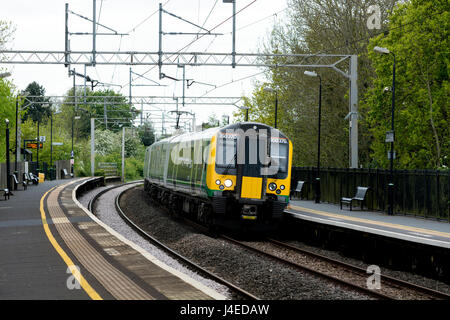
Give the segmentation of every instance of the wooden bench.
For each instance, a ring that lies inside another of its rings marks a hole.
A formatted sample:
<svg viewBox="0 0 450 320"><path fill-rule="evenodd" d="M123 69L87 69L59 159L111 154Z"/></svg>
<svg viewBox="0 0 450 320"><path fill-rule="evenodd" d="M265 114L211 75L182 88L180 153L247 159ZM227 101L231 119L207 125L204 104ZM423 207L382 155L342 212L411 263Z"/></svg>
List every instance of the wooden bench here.
<svg viewBox="0 0 450 320"><path fill-rule="evenodd" d="M358 186L357 189L355 196L351 198L342 197L340 201L340 208L342 211L342 204L344 203L350 206L350 211L352 211L352 202L355 201L360 201L361 209L362 211L363 209L363 205L367 192L369 189L369 187L364 187Z"/></svg>
<svg viewBox="0 0 450 320"><path fill-rule="evenodd" d="M304 181L298 181L297 184L296 189L292 191L292 192L294 196L294 199L297 193L300 195L300 199L303 199L301 192L302 192L303 187L306 182Z"/></svg>

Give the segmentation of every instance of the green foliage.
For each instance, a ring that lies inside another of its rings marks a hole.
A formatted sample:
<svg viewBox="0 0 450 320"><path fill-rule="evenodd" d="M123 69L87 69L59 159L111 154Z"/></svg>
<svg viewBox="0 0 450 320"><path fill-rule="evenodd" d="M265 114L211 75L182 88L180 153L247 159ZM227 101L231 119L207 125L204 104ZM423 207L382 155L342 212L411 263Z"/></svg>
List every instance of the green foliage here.
<svg viewBox="0 0 450 320"><path fill-rule="evenodd" d="M367 53L367 41L359 41L380 31L367 29L368 7L374 4L372 0L353 1L341 0L332 1L326 0L289 0L288 19L282 24L275 25L262 51L270 53L282 53L305 54L317 53L338 54L358 54L358 89L361 97L368 88L368 81L373 73ZM278 128L293 140L294 148L293 164L297 166L315 166L317 161L318 115L318 101L319 79L305 76L303 68L285 68L279 67L268 70L266 83L256 83L253 95L244 100L245 106L250 107L248 119L274 125L275 98L274 93L263 91L262 87L269 87L278 91ZM342 75L330 69L319 68L315 70L322 78L321 162L322 166L339 167L347 167L349 162L349 121L344 119L349 111L349 82ZM385 25L389 11L397 0L381 0L376 3L381 8L381 28ZM298 59L277 57L265 62L278 65L307 62L307 59ZM360 163L369 163L369 148L361 138L359 146ZM348 59L347 61L337 65L342 71L348 72ZM240 110L237 114L240 120L244 119L246 110ZM320 62L326 64L333 62L323 57ZM360 127L360 134L366 131L365 127ZM311 58L311 63L317 62L316 58Z"/></svg>
<svg viewBox="0 0 450 320"><path fill-rule="evenodd" d="M203 123L202 122L202 127L203 131L205 129L217 127L221 125L219 120L217 119L217 115L214 113L208 117L208 121Z"/></svg>
<svg viewBox="0 0 450 320"><path fill-rule="evenodd" d="M108 89L96 91L91 91L88 87L86 90L86 99L84 95L84 89L76 89L76 109L73 88L67 92L61 109L65 116L66 122L65 126L70 129L72 125L72 120L76 115L81 118L73 121L74 130L76 139L87 138L90 136L90 118L104 119L106 121L96 121L96 128L103 129L107 129L114 132L120 131L122 126L131 126L133 117L139 112L133 108L130 111L130 105L126 102L127 98L120 94ZM105 107L108 110L105 118ZM109 119L120 119L122 120L111 120Z"/></svg>
<svg viewBox="0 0 450 320"><path fill-rule="evenodd" d="M13 132L15 127L15 98L13 94L13 88L12 84L4 79L0 79L0 162L4 162L6 158L6 141L5 143L6 126L5 119L9 119L10 138L14 136ZM12 139L10 139L10 148L14 150L14 143Z"/></svg>
<svg viewBox="0 0 450 320"><path fill-rule="evenodd" d="M396 168L415 169L448 167L448 155L450 151L449 103L450 91L448 68L450 63L448 53L449 44L450 15L448 1L414 0L398 7L391 17L390 26L391 32L386 36L381 35L373 39L369 47L369 55L372 60L377 76L374 80L373 86L368 92L361 108L367 112L365 123L369 129L371 142L370 144L374 163L386 168L389 162L386 155L390 145L384 142L386 131L390 130L391 120L391 92L385 93L383 88L392 86L392 55L382 55L373 51L374 46L386 47L396 55L395 116L395 131L396 135L395 148L397 155L395 162Z"/></svg>
<svg viewBox="0 0 450 320"><path fill-rule="evenodd" d="M151 123L146 122L141 126L140 126L138 131L139 137L141 141L144 146L149 146L155 142L155 134L154 129Z"/></svg>
<svg viewBox="0 0 450 320"><path fill-rule="evenodd" d="M22 108L25 112L22 119L25 121L30 117L34 122L41 121L50 116L51 112L51 104L49 98L45 98L45 91L44 87L40 85L36 82L31 82L27 87L24 94L30 96L26 98L26 101Z"/></svg>
<svg viewBox="0 0 450 320"><path fill-rule="evenodd" d="M5 49L5 45L10 41L11 41L15 28L12 27L11 22L4 21L0 20L0 49Z"/></svg>

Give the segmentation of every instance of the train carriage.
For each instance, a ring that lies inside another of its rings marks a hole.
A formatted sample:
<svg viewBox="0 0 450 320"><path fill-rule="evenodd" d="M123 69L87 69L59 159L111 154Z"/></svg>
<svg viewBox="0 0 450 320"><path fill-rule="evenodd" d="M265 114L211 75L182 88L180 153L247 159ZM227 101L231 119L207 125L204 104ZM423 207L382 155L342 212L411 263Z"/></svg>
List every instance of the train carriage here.
<svg viewBox="0 0 450 320"><path fill-rule="evenodd" d="M292 161L292 142L278 130L264 124L248 122L217 128L211 128L201 132L180 134L159 141L147 148L144 167L145 189L153 199L174 211L189 215L208 226L222 226L234 228L244 224L250 227L273 227L281 218L289 199Z"/></svg>

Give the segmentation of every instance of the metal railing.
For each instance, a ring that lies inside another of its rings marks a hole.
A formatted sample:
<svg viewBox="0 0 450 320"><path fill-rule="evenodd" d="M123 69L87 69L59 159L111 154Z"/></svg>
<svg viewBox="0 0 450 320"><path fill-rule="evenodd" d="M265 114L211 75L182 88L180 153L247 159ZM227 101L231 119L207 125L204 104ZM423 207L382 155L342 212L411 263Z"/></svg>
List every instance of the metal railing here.
<svg viewBox="0 0 450 320"><path fill-rule="evenodd" d="M434 170L394 170L394 177L395 192L394 199L394 213L411 215L450 221L450 171ZM366 204L370 210L378 210L383 211L387 210L388 193L387 188L389 181L389 170L371 169L329 168L321 168L320 173L322 202L334 203L338 204L341 198L354 196L357 186L370 187L367 197ZM292 167L292 186L296 186L297 181L301 180L307 182L304 187L303 196L309 200L314 200L314 182L317 172L315 167Z"/></svg>

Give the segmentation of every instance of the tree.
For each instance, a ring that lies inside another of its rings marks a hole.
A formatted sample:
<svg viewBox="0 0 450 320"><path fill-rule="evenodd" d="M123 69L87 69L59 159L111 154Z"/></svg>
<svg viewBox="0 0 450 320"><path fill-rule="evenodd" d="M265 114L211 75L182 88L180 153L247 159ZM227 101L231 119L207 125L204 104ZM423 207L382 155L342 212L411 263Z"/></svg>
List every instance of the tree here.
<svg viewBox="0 0 450 320"><path fill-rule="evenodd" d="M150 122L146 122L141 126L140 126L138 131L139 137L141 141L144 146L149 146L155 142L155 135L153 127Z"/></svg>
<svg viewBox="0 0 450 320"><path fill-rule="evenodd" d="M84 96L84 89L76 89L76 95L77 103L75 108L73 88L67 92L61 109L66 116L66 127L71 128L72 124L72 120L76 115L81 118L74 121L74 133L76 140L90 137L90 119L95 118L100 121L96 121L96 128L105 129L116 132L121 130L121 126L127 126L131 125L134 118L139 112L134 108L130 108L126 98L121 94L108 89L96 91L91 91L88 87L86 91L86 99ZM105 115L106 108L106 117Z"/></svg>
<svg viewBox="0 0 450 320"><path fill-rule="evenodd" d="M449 101L450 95L449 75L448 71L449 63L448 49L450 45L449 41L450 17L448 0L413 0L399 6L390 19L389 34L376 37L372 40L368 50L377 74L372 87L367 93L363 107L367 112L366 122L370 132L372 156L375 162L384 167L388 167L387 150L389 146L384 141L386 131L390 130L391 104L391 93L385 94L383 89L392 84L392 57L378 54L373 51L374 46L386 47L396 55L396 75L395 132L396 168L412 169L437 168L449 165L445 157L450 151Z"/></svg>
<svg viewBox="0 0 450 320"><path fill-rule="evenodd" d="M0 79L0 162L4 162L6 157L5 146L5 142L6 126L5 119L9 119L9 128L13 128L16 124L15 123L15 106L14 87L12 83L5 79ZM0 20L0 50L5 49L5 45L11 40L14 30L10 23ZM0 67L0 73L4 71Z"/></svg>
<svg viewBox="0 0 450 320"><path fill-rule="evenodd" d="M14 128L15 124L15 98L13 94L13 88L12 84L4 79L0 79L0 162L4 162L6 157L5 156L5 142L6 126L5 119L9 119L9 127L10 129ZM14 145L12 141L10 141L10 148L14 149ZM14 136L11 133L10 137Z"/></svg>
<svg viewBox="0 0 450 320"><path fill-rule="evenodd" d="M25 103L23 107L26 111L23 117L24 121L30 118L35 122L41 121L44 119L49 117L51 113L51 106L50 99L45 96L45 91L44 87L40 85L36 82L31 82L25 90L25 94L28 95Z"/></svg>
<svg viewBox="0 0 450 320"><path fill-rule="evenodd" d="M220 122L217 118L216 114L214 113L210 115L207 122L206 123L202 123L202 128L203 130L206 129L220 126Z"/></svg>
<svg viewBox="0 0 450 320"><path fill-rule="evenodd" d="M262 51L275 54L280 53L307 54L323 53L330 54L358 54L358 88L361 98L369 86L369 79L373 72L367 52L369 38L385 30L389 12L394 6L397 0L382 0L376 2L372 0L353 1L343 0L289 0L288 20L283 24L279 24L274 27ZM317 142L318 120L318 79L304 76L304 68L285 68L279 67L269 69L266 75L267 79L266 83L257 83L252 97L246 100L246 106L250 106L249 115L250 119L273 125L274 113L274 101L273 94L261 91L261 87L268 86L278 91L278 128L293 139L294 147L294 164L305 166L315 165L317 157L315 153ZM321 163L326 166L348 167L349 161L349 130L348 121L344 119L349 112L348 89L349 85L347 79L333 70L325 69L316 69L323 79L322 101ZM369 30L367 24L370 14L367 8L376 3L380 8L380 30ZM360 163L370 163L368 145L360 138L359 150ZM301 62L278 57L266 62L280 65L286 63ZM348 59L347 62L337 65L341 69L348 72ZM246 111L241 109L237 114L242 120ZM360 126L361 137L367 129Z"/></svg>
<svg viewBox="0 0 450 320"><path fill-rule="evenodd" d="M0 20L0 48L1 50L5 49L5 45L11 40L15 30L15 28L13 28L10 22L8 22Z"/></svg>

